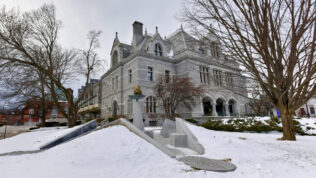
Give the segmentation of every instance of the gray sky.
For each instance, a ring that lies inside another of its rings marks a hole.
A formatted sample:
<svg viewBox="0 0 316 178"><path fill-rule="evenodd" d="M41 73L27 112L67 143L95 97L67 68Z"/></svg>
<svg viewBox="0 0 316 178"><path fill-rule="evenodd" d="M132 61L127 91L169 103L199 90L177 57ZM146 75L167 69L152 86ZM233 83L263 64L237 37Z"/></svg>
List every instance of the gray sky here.
<svg viewBox="0 0 316 178"><path fill-rule="evenodd" d="M132 37L132 23L136 20L142 22L147 29L148 33L153 33L157 25L161 36L167 36L179 28L181 23L174 17L182 9L183 0L0 0L0 4L9 7L19 7L23 11L38 8L45 3L51 3L55 4L57 11L57 18L63 22L63 27L60 34L59 42L66 48L81 48L85 49L87 44L86 35L89 30L100 30L103 32L101 38L101 47L98 52L101 58L105 59L109 66L110 52L113 40L115 36L115 32L118 32L119 39L122 42L130 44ZM85 82L82 80L71 85L75 90ZM96 76L96 78L100 78L101 73Z"/></svg>

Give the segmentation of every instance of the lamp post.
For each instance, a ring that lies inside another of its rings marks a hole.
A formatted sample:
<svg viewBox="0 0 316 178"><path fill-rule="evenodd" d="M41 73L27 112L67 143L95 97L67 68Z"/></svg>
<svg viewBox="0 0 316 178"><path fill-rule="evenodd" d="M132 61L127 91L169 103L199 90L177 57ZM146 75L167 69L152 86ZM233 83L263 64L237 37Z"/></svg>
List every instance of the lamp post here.
<svg viewBox="0 0 316 178"><path fill-rule="evenodd" d="M133 101L134 99L133 116L133 124L142 131L144 131L144 125L142 116L141 105L139 101L141 99L145 97L145 95L143 95L141 89L139 85L138 85L134 87L134 93L133 95L129 95L129 99L130 97Z"/></svg>

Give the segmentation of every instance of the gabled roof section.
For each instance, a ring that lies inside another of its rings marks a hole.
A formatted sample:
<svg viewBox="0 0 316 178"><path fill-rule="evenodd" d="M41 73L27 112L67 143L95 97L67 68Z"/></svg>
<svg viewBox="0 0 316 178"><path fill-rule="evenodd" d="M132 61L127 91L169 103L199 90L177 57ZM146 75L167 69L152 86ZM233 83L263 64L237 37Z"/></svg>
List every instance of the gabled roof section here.
<svg viewBox="0 0 316 178"><path fill-rule="evenodd" d="M151 41L153 41L157 39L162 40L160 41L164 41L162 37L160 35L158 31L158 27L156 27L156 31L154 35L152 36Z"/></svg>
<svg viewBox="0 0 316 178"><path fill-rule="evenodd" d="M121 44L118 38L118 34L116 31L116 36L113 42L110 54L112 54L114 47L120 45Z"/></svg>
<svg viewBox="0 0 316 178"><path fill-rule="evenodd" d="M169 39L169 40L175 36L179 35L181 38L184 44L186 50L188 47L189 43L191 43L197 40L186 32L184 30L181 24L181 27L166 38L168 39Z"/></svg>

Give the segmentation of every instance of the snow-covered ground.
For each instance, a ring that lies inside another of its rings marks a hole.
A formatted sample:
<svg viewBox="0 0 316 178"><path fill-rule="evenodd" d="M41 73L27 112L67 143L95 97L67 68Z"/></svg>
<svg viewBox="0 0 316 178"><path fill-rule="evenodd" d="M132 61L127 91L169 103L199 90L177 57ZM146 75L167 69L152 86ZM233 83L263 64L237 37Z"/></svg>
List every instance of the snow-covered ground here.
<svg viewBox="0 0 316 178"><path fill-rule="evenodd" d="M81 126L77 126L72 128L62 127L52 127L36 129L13 137L2 140L0 140L0 154L17 151L28 151L39 150L41 146L59 137L71 132L72 131Z"/></svg>
<svg viewBox="0 0 316 178"><path fill-rule="evenodd" d="M258 177L263 178L267 177L308 178L314 178L316 175L316 136L297 136L297 141L280 141L276 139L282 137L281 133L274 132L268 134L228 132L215 131L209 130L189 124L187 124L192 132L195 134L199 141L205 148L206 152L205 156L216 159L231 158L233 163L237 166L236 171L229 173L222 174L220 177L251 177L253 178Z"/></svg>
<svg viewBox="0 0 316 178"><path fill-rule="evenodd" d="M96 131L84 136L52 148L48 150L34 154L28 154L16 156L4 156L0 157L0 178L38 178L49 178L53 177L64 178L74 177L79 178L88 177L92 178L117 177L140 178L145 177L156 178L154 177L181 178L221 177L228 178L236 177L245 178L285 177L290 178L311 178L316 176L316 137L308 136L297 136L297 142L276 141L282 135L278 133L260 134L212 131L188 124L189 127L204 146L206 151L205 157L220 159L230 158L237 168L234 172L224 173L211 172L194 170L188 166L169 157L150 144L133 133L123 126L114 126ZM16 145L20 144L16 141Z"/></svg>

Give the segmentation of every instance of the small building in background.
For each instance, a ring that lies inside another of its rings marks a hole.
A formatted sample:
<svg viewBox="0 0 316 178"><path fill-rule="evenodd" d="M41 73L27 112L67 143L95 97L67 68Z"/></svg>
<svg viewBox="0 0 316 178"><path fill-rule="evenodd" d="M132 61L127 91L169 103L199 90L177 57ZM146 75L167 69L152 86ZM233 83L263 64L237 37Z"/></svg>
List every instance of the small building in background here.
<svg viewBox="0 0 316 178"><path fill-rule="evenodd" d="M101 118L100 117L101 115L101 91L102 87L100 81L101 80L94 79L90 79L90 81L87 86L86 90L84 91L85 88L85 86L82 86L78 91L78 98L80 98L81 94L84 92L84 93L83 97L79 103L80 108L78 112L80 116L80 120Z"/></svg>
<svg viewBox="0 0 316 178"><path fill-rule="evenodd" d="M302 105L299 109L296 110L295 115L295 116L300 117L316 117L316 93L313 97L308 100L306 104ZM281 117L281 113L275 108L273 108L270 112L270 116L279 117Z"/></svg>
<svg viewBox="0 0 316 178"><path fill-rule="evenodd" d="M0 122L1 124L14 125L31 125L29 126L35 125L41 122L42 112L41 108L40 101L34 100L28 100L25 104L24 108L22 110L13 112L8 112L0 114ZM45 106L46 110L45 121L48 122L63 123L67 123L67 120L57 108L54 104L53 102L46 102ZM62 108L67 111L67 107L68 105L66 101L61 101L59 102Z"/></svg>

